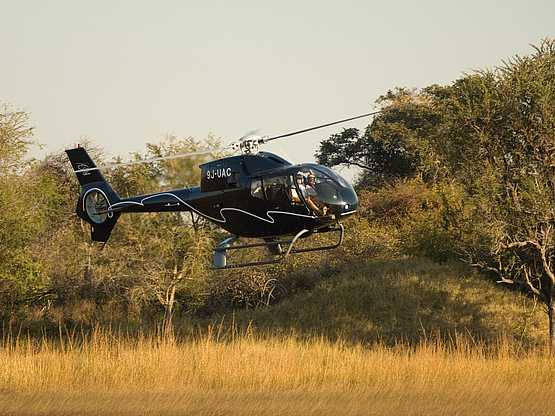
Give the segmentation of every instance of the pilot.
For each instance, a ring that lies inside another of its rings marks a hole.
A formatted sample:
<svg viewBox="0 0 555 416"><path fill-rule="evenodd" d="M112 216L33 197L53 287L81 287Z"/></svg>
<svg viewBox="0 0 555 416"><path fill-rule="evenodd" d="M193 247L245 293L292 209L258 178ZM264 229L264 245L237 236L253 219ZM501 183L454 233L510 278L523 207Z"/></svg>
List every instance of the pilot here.
<svg viewBox="0 0 555 416"><path fill-rule="evenodd" d="M309 196L314 196L314 198L317 194L316 189L316 178L314 174L315 173L309 172L308 176L307 177L307 183L305 187L306 193Z"/></svg>
<svg viewBox="0 0 555 416"><path fill-rule="evenodd" d="M327 214L327 205L320 206L321 204L318 200L317 196L316 185L316 179L315 175L310 171L307 177L307 184L302 187L301 191L310 209L314 214L318 216L322 216Z"/></svg>

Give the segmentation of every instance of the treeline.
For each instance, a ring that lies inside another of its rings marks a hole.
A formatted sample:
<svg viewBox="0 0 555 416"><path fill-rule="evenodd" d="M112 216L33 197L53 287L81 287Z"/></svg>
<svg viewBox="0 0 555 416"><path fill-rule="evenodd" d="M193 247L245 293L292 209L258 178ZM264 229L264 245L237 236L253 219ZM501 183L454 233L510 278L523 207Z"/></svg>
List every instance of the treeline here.
<svg viewBox="0 0 555 416"><path fill-rule="evenodd" d="M325 165L356 165L363 170L357 185L361 201L359 215L348 222L347 244L337 251L297 257L282 266L214 272L209 269L211 249L222 236L219 230L190 213L122 216L108 245L103 249L89 241L89 228L73 214L79 188L64 154L53 154L42 160L27 160L26 154L34 139L29 115L6 106L0 111L0 299L2 320L56 325L60 322L91 324L99 321L135 323L160 322L171 328L173 315L208 316L217 311L264 306L310 286L361 259L377 256L424 255L437 261L462 260L483 271L484 275L537 297L544 304L550 321L551 345L555 349L555 177L555 41L546 38L528 56L511 58L495 69L479 71L464 75L447 86L433 85L419 90L397 89L388 92L376 102L382 111L364 130L346 129L323 141L316 156ZM120 195L131 195L196 184L199 180L198 165L207 159L200 157L121 167L106 173ZM131 155L137 159L186 152L211 146L217 154L218 142L213 139L200 141L172 137L148 146L144 152ZM104 159L100 148L90 151L100 164Z"/></svg>
<svg viewBox="0 0 555 416"><path fill-rule="evenodd" d="M26 155L34 139L29 114L4 106L0 113L1 172L0 181L0 316L5 328L57 328L60 324L70 326L91 326L99 323L132 326L162 324L165 329L172 329L172 319L177 312L182 317L202 317L234 308L253 308L269 304L310 285L310 281L330 270L328 259L318 268L318 255L307 258L302 268L296 261L269 268L254 268L214 272L210 269L212 249L224 236L223 231L196 215L189 213L140 214L122 216L107 246L90 241L90 227L75 215L75 207L79 191L79 185L64 152L49 155L41 160L28 160ZM200 181L199 165L212 158L222 156L218 140L212 138L200 141L189 138L167 137L157 144L147 144L145 152L131 155L134 160L192 152L199 149L213 148L213 154L120 167L103 172L119 195L130 196L197 185ZM81 143L99 165L106 163L102 150L89 143ZM243 256L265 256L265 252L254 252Z"/></svg>
<svg viewBox="0 0 555 416"><path fill-rule="evenodd" d="M478 71L463 76L447 86L432 85L420 90L395 89L377 100L383 110L362 133L355 129L346 129L324 141L317 156L322 163L355 165L364 169L360 185L369 191L363 193L363 208L374 223L395 224L384 233L401 252L423 254L437 260L458 258L476 267L498 282L512 285L538 299L545 307L549 321L551 349L555 349L555 39L545 39L527 56L511 58L495 69Z"/></svg>

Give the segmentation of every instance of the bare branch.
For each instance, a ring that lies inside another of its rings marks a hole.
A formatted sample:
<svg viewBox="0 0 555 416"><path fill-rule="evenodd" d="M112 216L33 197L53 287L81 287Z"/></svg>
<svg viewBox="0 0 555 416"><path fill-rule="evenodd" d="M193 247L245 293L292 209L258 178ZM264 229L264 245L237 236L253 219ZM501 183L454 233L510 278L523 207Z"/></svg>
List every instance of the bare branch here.
<svg viewBox="0 0 555 416"><path fill-rule="evenodd" d="M497 280L496 283L500 283L513 284L515 283L515 281L511 279L506 279L508 278L501 277L500 280Z"/></svg>
<svg viewBox="0 0 555 416"><path fill-rule="evenodd" d="M544 270L547 275L550 279L552 283L555 283L555 275L552 271L550 261L548 260L546 252L547 252L546 246L550 238L552 228L550 224L549 224L544 227L541 232L543 239L543 245L538 245L539 251L540 249L541 258Z"/></svg>
<svg viewBox="0 0 555 416"><path fill-rule="evenodd" d="M531 240L528 240L524 241L518 241L511 243L508 244L500 243L500 248L506 249L521 248L532 245L533 246L539 248L539 245L537 241Z"/></svg>
<svg viewBox="0 0 555 416"><path fill-rule="evenodd" d="M372 170L372 168L362 163L353 161L347 161L343 163L347 164L345 165L353 166L353 165L361 168L367 170Z"/></svg>
<svg viewBox="0 0 555 416"><path fill-rule="evenodd" d="M494 267L481 263L473 263L469 264L473 267L476 267L481 269L484 270L493 272L500 276L501 276L501 271L498 269Z"/></svg>
<svg viewBox="0 0 555 416"><path fill-rule="evenodd" d="M543 294L533 285L530 279L530 275L528 269L528 267L524 266L523 269L523 275L524 273L526 283L528 287L535 295L539 297L543 300L544 298Z"/></svg>

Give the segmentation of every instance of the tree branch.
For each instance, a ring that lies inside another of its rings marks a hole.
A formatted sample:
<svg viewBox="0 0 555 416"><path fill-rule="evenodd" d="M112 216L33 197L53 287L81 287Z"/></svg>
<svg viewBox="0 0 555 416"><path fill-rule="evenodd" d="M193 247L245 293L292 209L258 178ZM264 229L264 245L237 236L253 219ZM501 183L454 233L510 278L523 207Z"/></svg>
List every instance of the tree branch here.
<svg viewBox="0 0 555 416"><path fill-rule="evenodd" d="M543 295L532 283L530 279L530 277L528 269L525 265L523 269L524 274L526 283L529 289L536 295L541 299L544 300L544 296Z"/></svg>
<svg viewBox="0 0 555 416"><path fill-rule="evenodd" d="M353 165L361 168L367 170L372 170L372 168L362 163L358 162L351 161L347 161L343 163L349 165Z"/></svg>

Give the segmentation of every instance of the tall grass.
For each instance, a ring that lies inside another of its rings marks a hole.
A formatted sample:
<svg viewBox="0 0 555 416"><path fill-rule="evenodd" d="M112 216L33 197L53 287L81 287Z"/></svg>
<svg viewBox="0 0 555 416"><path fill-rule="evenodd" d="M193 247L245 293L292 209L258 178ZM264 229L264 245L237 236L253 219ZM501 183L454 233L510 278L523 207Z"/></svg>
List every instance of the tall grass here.
<svg viewBox="0 0 555 416"><path fill-rule="evenodd" d="M4 338L0 351L0 413L35 413L40 414L81 413L166 414L184 412L191 414L471 414L493 413L498 414L550 414L553 409L541 401L555 393L555 360L542 352L516 352L508 340L501 340L492 347L477 344L467 338L455 337L451 342L429 340L416 346L400 345L389 347L379 344L369 347L337 341L331 342L321 338L301 339L294 336L282 337L259 336L248 330L240 334L235 330L225 333L211 328L186 340L156 336L127 336L97 329L90 334L71 334L55 341L47 339Z"/></svg>

